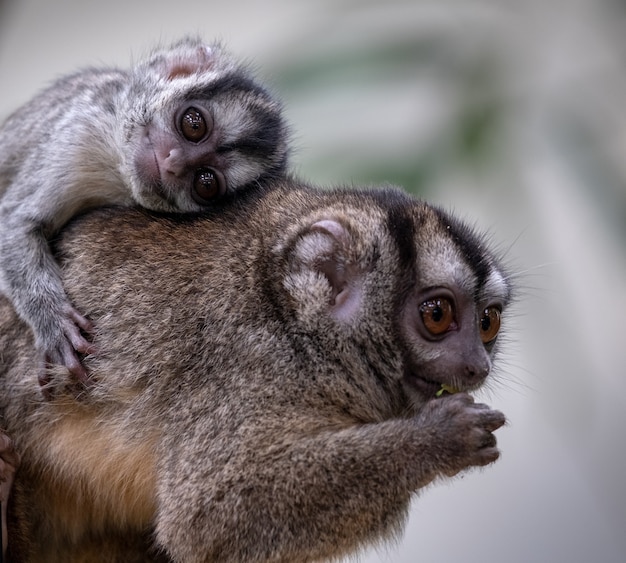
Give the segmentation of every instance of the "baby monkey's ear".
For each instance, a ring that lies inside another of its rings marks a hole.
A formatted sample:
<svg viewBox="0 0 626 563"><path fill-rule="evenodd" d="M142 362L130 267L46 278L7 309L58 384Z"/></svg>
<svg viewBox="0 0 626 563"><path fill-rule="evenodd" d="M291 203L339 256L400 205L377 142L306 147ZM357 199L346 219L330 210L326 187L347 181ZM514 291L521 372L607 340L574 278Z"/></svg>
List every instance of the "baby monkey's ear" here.
<svg viewBox="0 0 626 563"><path fill-rule="evenodd" d="M287 287L293 295L303 304L314 305L310 300L315 299L316 309L323 308L338 320L346 322L354 318L360 308L362 297L362 273L358 265L351 259L353 240L351 233L339 220L332 218L317 220L302 232L294 248L291 264L292 270Z"/></svg>
<svg viewBox="0 0 626 563"><path fill-rule="evenodd" d="M173 80L179 78L183 78L195 74L200 74L209 71L214 67L216 59L216 51L220 48L213 46L202 44L198 44L193 46L185 46L173 51L166 56L163 61L162 72L167 80Z"/></svg>

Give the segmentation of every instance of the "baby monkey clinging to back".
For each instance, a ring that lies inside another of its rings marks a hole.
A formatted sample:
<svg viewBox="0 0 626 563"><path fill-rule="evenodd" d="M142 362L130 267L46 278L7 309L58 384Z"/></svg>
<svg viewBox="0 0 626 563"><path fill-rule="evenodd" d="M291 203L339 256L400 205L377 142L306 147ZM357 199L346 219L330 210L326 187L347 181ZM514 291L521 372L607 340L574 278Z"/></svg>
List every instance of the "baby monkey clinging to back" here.
<svg viewBox="0 0 626 563"><path fill-rule="evenodd" d="M157 212L201 212L220 196L230 194L283 171L287 156L286 129L278 102L250 77L248 71L236 63L217 45L208 46L196 39L186 39L167 49L157 51L130 70L90 69L62 78L11 115L0 130L0 290L10 299L19 315L30 325L47 362L65 366L80 380L87 376L77 354L94 351L82 332L91 332L92 323L71 305L63 289L59 270L47 243L71 217L88 208L109 204L140 205Z"/></svg>

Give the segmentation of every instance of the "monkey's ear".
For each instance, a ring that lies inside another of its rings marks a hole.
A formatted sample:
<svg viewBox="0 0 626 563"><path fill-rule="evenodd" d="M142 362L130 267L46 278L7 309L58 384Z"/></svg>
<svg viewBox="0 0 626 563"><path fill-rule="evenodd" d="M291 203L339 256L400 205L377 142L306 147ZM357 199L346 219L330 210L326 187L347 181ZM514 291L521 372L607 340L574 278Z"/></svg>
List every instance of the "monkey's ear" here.
<svg viewBox="0 0 626 563"><path fill-rule="evenodd" d="M295 256L300 275L290 277L292 281L300 280L307 287L300 287L308 292L305 299L302 293L298 292L302 297L303 304L313 298L317 300L316 307L325 307L337 320L348 321L356 315L360 307L362 294L361 273L358 265L350 259L352 238L345 226L335 219L323 219L314 223L303 233L295 248ZM311 277L308 281L300 276L309 274ZM324 281L322 288L315 280Z"/></svg>
<svg viewBox="0 0 626 563"><path fill-rule="evenodd" d="M215 60L213 53L210 47L205 45L200 45L188 51L174 53L165 59L165 75L168 80L172 80L178 78L183 78L192 74L205 72L209 70L213 67Z"/></svg>

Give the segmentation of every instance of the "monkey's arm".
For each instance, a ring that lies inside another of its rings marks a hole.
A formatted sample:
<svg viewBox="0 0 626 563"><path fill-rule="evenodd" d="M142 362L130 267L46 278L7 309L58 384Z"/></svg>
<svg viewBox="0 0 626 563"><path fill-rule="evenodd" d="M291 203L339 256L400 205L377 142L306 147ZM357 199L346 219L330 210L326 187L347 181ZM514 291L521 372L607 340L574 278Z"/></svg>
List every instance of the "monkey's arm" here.
<svg viewBox="0 0 626 563"><path fill-rule="evenodd" d="M65 366L75 378L83 381L87 375L76 353L89 353L93 348L80 331L91 332L92 324L71 305L62 286L60 269L50 251L43 227L43 219L21 209L30 205L17 206L10 214L3 209L0 216L2 223L0 230L0 277L2 290L11 301L20 317L28 323L35 336L35 344L43 353L45 362ZM46 383L45 370L40 370L40 382ZM33 209L38 209L33 202Z"/></svg>
<svg viewBox="0 0 626 563"><path fill-rule="evenodd" d="M417 417L322 431L312 435L289 438L269 446L263 446L263 439L256 439L243 456L231 451L222 470L212 468L206 476L209 484L200 495L197 489L186 494L182 479L199 484L199 460L181 460L183 471L171 476L165 484L166 505L175 508L159 515L157 530L160 542L168 547L177 561L306 561L345 554L364 543L373 542L397 532L402 523L412 494L439 476L452 475L468 467L485 465L498 459L493 432L504 423L503 414L473 402L469 395L461 394L429 402ZM288 426L282 432L289 435Z"/></svg>
<svg viewBox="0 0 626 563"><path fill-rule="evenodd" d="M91 324L71 306L62 285L60 272L47 244L73 216L89 207L117 201L123 192L119 185L119 173L116 166L115 127L117 112L102 110L116 106L115 86L124 80L116 73L87 71L60 80L13 114L0 129L0 229L0 289L11 301L20 317L28 323L34 334L36 345L49 362L65 366L79 380L87 375L77 356L89 350L89 345L80 331L91 331Z"/></svg>

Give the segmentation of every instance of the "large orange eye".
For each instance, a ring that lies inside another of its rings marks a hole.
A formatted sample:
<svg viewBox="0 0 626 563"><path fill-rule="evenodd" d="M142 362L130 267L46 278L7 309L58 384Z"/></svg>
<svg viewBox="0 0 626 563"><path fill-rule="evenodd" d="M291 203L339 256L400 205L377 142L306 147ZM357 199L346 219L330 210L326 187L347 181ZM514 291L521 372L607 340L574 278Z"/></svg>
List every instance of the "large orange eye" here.
<svg viewBox="0 0 626 563"><path fill-rule="evenodd" d="M224 194L226 190L225 181L222 175L215 170L210 168L202 168L197 170L194 177L193 186L191 194L194 200L201 205L205 205L210 203L216 198Z"/></svg>
<svg viewBox="0 0 626 563"><path fill-rule="evenodd" d="M182 115L180 121L180 128L183 135L187 140L192 142L197 143L204 139L207 134L209 127L202 113L197 109L193 107L189 107Z"/></svg>
<svg viewBox="0 0 626 563"><path fill-rule="evenodd" d="M488 344L494 341L498 334L501 323L501 311L496 307L488 307L483 312L483 314L479 322L480 333L481 339L484 344Z"/></svg>
<svg viewBox="0 0 626 563"><path fill-rule="evenodd" d="M442 335L450 329L454 322L454 309L452 304L448 299L442 298L437 298L426 301L420 305L419 310L423 323L428 332L435 336Z"/></svg>

